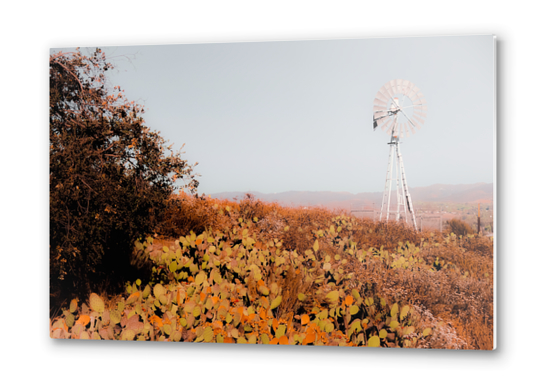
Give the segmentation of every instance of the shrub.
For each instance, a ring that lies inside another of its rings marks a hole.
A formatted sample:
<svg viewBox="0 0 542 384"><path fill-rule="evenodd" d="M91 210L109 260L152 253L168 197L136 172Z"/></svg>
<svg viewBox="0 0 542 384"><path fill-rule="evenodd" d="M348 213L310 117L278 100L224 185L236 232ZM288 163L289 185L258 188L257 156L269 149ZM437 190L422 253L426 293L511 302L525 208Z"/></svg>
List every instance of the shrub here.
<svg viewBox="0 0 542 384"><path fill-rule="evenodd" d="M452 219L446 222L447 231L450 233L453 233L459 236L463 236L464 237L475 232L465 221L457 219Z"/></svg>
<svg viewBox="0 0 542 384"><path fill-rule="evenodd" d="M87 292L104 282L122 280L128 269L129 256L136 238L151 232L168 198L175 189L174 181L180 177L191 190L197 187L190 164L180 158L180 152L172 153L161 137L146 126L142 117L143 107L125 99L119 87L108 90L105 73L113 67L98 48L89 58L79 52L50 55L50 264L51 290L56 298L67 293L73 294Z"/></svg>

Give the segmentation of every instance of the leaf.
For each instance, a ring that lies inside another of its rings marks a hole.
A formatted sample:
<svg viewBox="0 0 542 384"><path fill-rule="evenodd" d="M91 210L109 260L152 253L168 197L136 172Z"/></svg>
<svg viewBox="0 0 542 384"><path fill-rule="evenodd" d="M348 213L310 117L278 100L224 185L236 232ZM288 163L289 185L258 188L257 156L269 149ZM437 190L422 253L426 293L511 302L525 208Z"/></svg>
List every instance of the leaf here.
<svg viewBox="0 0 542 384"><path fill-rule="evenodd" d="M76 320L76 324L80 324L85 327L90 321L90 317L87 315L81 315L77 321Z"/></svg>
<svg viewBox="0 0 542 384"><path fill-rule="evenodd" d="M319 249L319 245L318 240L316 240L313 246L314 253L315 251L316 253Z"/></svg>
<svg viewBox="0 0 542 384"><path fill-rule="evenodd" d="M200 272L196 277L195 279L195 283L198 285L201 285L206 278L207 277L205 273L204 272Z"/></svg>
<svg viewBox="0 0 542 384"><path fill-rule="evenodd" d="M279 344L282 345L288 345L289 343L288 337L284 335L279 338Z"/></svg>
<svg viewBox="0 0 542 384"><path fill-rule="evenodd" d="M271 303L270 309L274 309L276 308L281 304L282 300L282 296L277 296Z"/></svg>
<svg viewBox="0 0 542 384"><path fill-rule="evenodd" d="M303 344L307 344L312 343L314 342L316 338L316 334L314 332L309 332L303 341Z"/></svg>
<svg viewBox="0 0 542 384"><path fill-rule="evenodd" d="M357 314L359 311L359 307L356 305L354 305L350 307L350 314L353 315Z"/></svg>
<svg viewBox="0 0 542 384"><path fill-rule="evenodd" d="M391 317L393 317L397 315L398 311L398 304L396 303L394 304L393 305L391 311Z"/></svg>
<svg viewBox="0 0 542 384"><path fill-rule="evenodd" d="M432 333L432 329L431 328L427 328L423 330L423 335L424 337L428 336Z"/></svg>
<svg viewBox="0 0 542 384"><path fill-rule="evenodd" d="M348 306L352 305L354 300L354 298L350 295L348 295L345 299L345 304Z"/></svg>
<svg viewBox="0 0 542 384"><path fill-rule="evenodd" d="M338 301L339 297L339 291L336 290L334 291L329 292L326 296L327 299L334 302Z"/></svg>
<svg viewBox="0 0 542 384"><path fill-rule="evenodd" d="M382 329L381 329L379 333L379 337L382 339L385 339L386 338L388 333L387 332L386 330Z"/></svg>
<svg viewBox="0 0 542 384"><path fill-rule="evenodd" d="M141 292L137 291L133 293L128 297L128 298L126 302L127 305L131 304L136 301L139 297Z"/></svg>
<svg viewBox="0 0 542 384"><path fill-rule="evenodd" d="M411 308L407 305L403 306L405 307L402 307L400 315L400 319L403 320L407 315L410 309Z"/></svg>
<svg viewBox="0 0 542 384"><path fill-rule="evenodd" d="M78 300L74 299L72 301L71 299L70 306L70 312L72 313L76 311L77 309L77 301Z"/></svg>
<svg viewBox="0 0 542 384"><path fill-rule="evenodd" d="M379 336L372 336L368 341L368 347L380 347L380 340Z"/></svg>
<svg viewBox="0 0 542 384"><path fill-rule="evenodd" d="M310 318L307 314L303 314L301 317L301 325L305 325L305 324L309 323L310 319Z"/></svg>
<svg viewBox="0 0 542 384"><path fill-rule="evenodd" d="M157 298L166 293L166 289L160 284L156 284L153 289L154 296Z"/></svg>
<svg viewBox="0 0 542 384"><path fill-rule="evenodd" d="M203 333L204 341L207 342L207 343L212 341L213 337L213 329L209 326L207 327L206 327Z"/></svg>
<svg viewBox="0 0 542 384"><path fill-rule="evenodd" d="M93 311L95 311L102 314L105 309L104 301L101 298L101 297L94 293L91 293L89 301L90 307Z"/></svg>
<svg viewBox="0 0 542 384"><path fill-rule="evenodd" d="M305 294L301 293L299 293L298 295L298 299L299 301L303 301L308 297Z"/></svg>

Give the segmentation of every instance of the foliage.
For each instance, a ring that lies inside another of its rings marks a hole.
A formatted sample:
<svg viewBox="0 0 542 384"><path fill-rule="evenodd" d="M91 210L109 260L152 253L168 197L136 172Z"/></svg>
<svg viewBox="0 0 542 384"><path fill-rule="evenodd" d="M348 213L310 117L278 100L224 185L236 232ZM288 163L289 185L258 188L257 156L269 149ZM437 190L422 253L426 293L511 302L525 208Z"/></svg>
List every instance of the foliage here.
<svg viewBox="0 0 542 384"><path fill-rule="evenodd" d="M142 115L143 107L127 100L119 87L110 88L107 84L106 72L114 68L98 48L91 56L87 57L78 52L54 54L50 56L50 271L53 297L61 290L65 293L87 292L103 281L117 281L126 272L131 248L137 237L151 233L165 206L167 199L175 189L175 179L182 179L191 190L197 187L190 164L180 158L180 153L172 153L160 136L145 125Z"/></svg>
<svg viewBox="0 0 542 384"><path fill-rule="evenodd" d="M465 237L466 236L475 233L474 229L469 226L465 221L457 219L452 219L448 221L447 221L446 225L448 232L456 234L456 235Z"/></svg>
<svg viewBox="0 0 542 384"><path fill-rule="evenodd" d="M415 243L409 240L414 234L402 225L374 223L319 209L303 210L262 203L249 198L239 203L180 196L181 200L207 212L207 228L198 234L189 232L172 240L149 238L136 242L137 258L152 264L152 274L148 282L137 281L126 285L126 293L109 301L103 313L76 302L51 322L51 336L57 338L80 338L247 343L431 348L492 348L492 258L485 247L489 239L472 236L465 238L427 233L415 235ZM372 246L384 238L383 231L404 239L387 248ZM289 235L293 232L301 240L297 242ZM297 244L309 244L304 248L292 247Z"/></svg>

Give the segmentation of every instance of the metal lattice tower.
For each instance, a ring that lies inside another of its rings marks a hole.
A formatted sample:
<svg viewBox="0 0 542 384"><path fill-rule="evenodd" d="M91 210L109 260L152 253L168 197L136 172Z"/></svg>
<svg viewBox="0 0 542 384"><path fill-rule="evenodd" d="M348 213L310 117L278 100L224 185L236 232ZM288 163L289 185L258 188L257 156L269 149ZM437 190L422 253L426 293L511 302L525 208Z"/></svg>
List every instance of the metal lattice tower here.
<svg viewBox="0 0 542 384"><path fill-rule="evenodd" d="M374 101L373 112L373 130L379 127L390 136L390 147L384 192L381 208L380 221L385 216L386 223L390 216L390 207L394 170L394 163L396 168L395 174L396 180L396 199L397 205L395 215L395 221L403 220L412 224L416 230L418 229L414 210L407 183L402 156L400 150L400 138L408 137L420 129L426 117L427 106L423 94L410 81L398 79L386 83L378 92Z"/></svg>

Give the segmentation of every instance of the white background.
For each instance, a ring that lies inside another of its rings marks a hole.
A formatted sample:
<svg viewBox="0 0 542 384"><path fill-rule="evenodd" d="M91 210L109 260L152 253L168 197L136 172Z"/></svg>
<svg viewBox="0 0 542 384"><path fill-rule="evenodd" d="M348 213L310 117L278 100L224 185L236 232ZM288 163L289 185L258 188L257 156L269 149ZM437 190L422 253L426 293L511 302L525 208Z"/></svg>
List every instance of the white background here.
<svg viewBox="0 0 542 384"><path fill-rule="evenodd" d="M518 1L508 2L460 0L450 2L428 1L276 1L268 2L215 0L189 5L185 2L102 1L88 2L61 1L12 3L3 6L0 25L2 42L0 95L2 188L1 193L2 257L0 336L2 351L0 375L5 382L64 381L81 382L169 382L189 380L193 382L345 382L389 381L404 382L495 382L508 379L537 381L541 314L539 298L540 245L538 239L540 218L538 164L540 123L536 116L540 103L540 21L536 2ZM224 42L414 36L495 33L498 38L498 264L498 347L496 351L401 351L343 348L237 346L153 343L54 341L48 337L48 54L50 47L76 46Z"/></svg>

